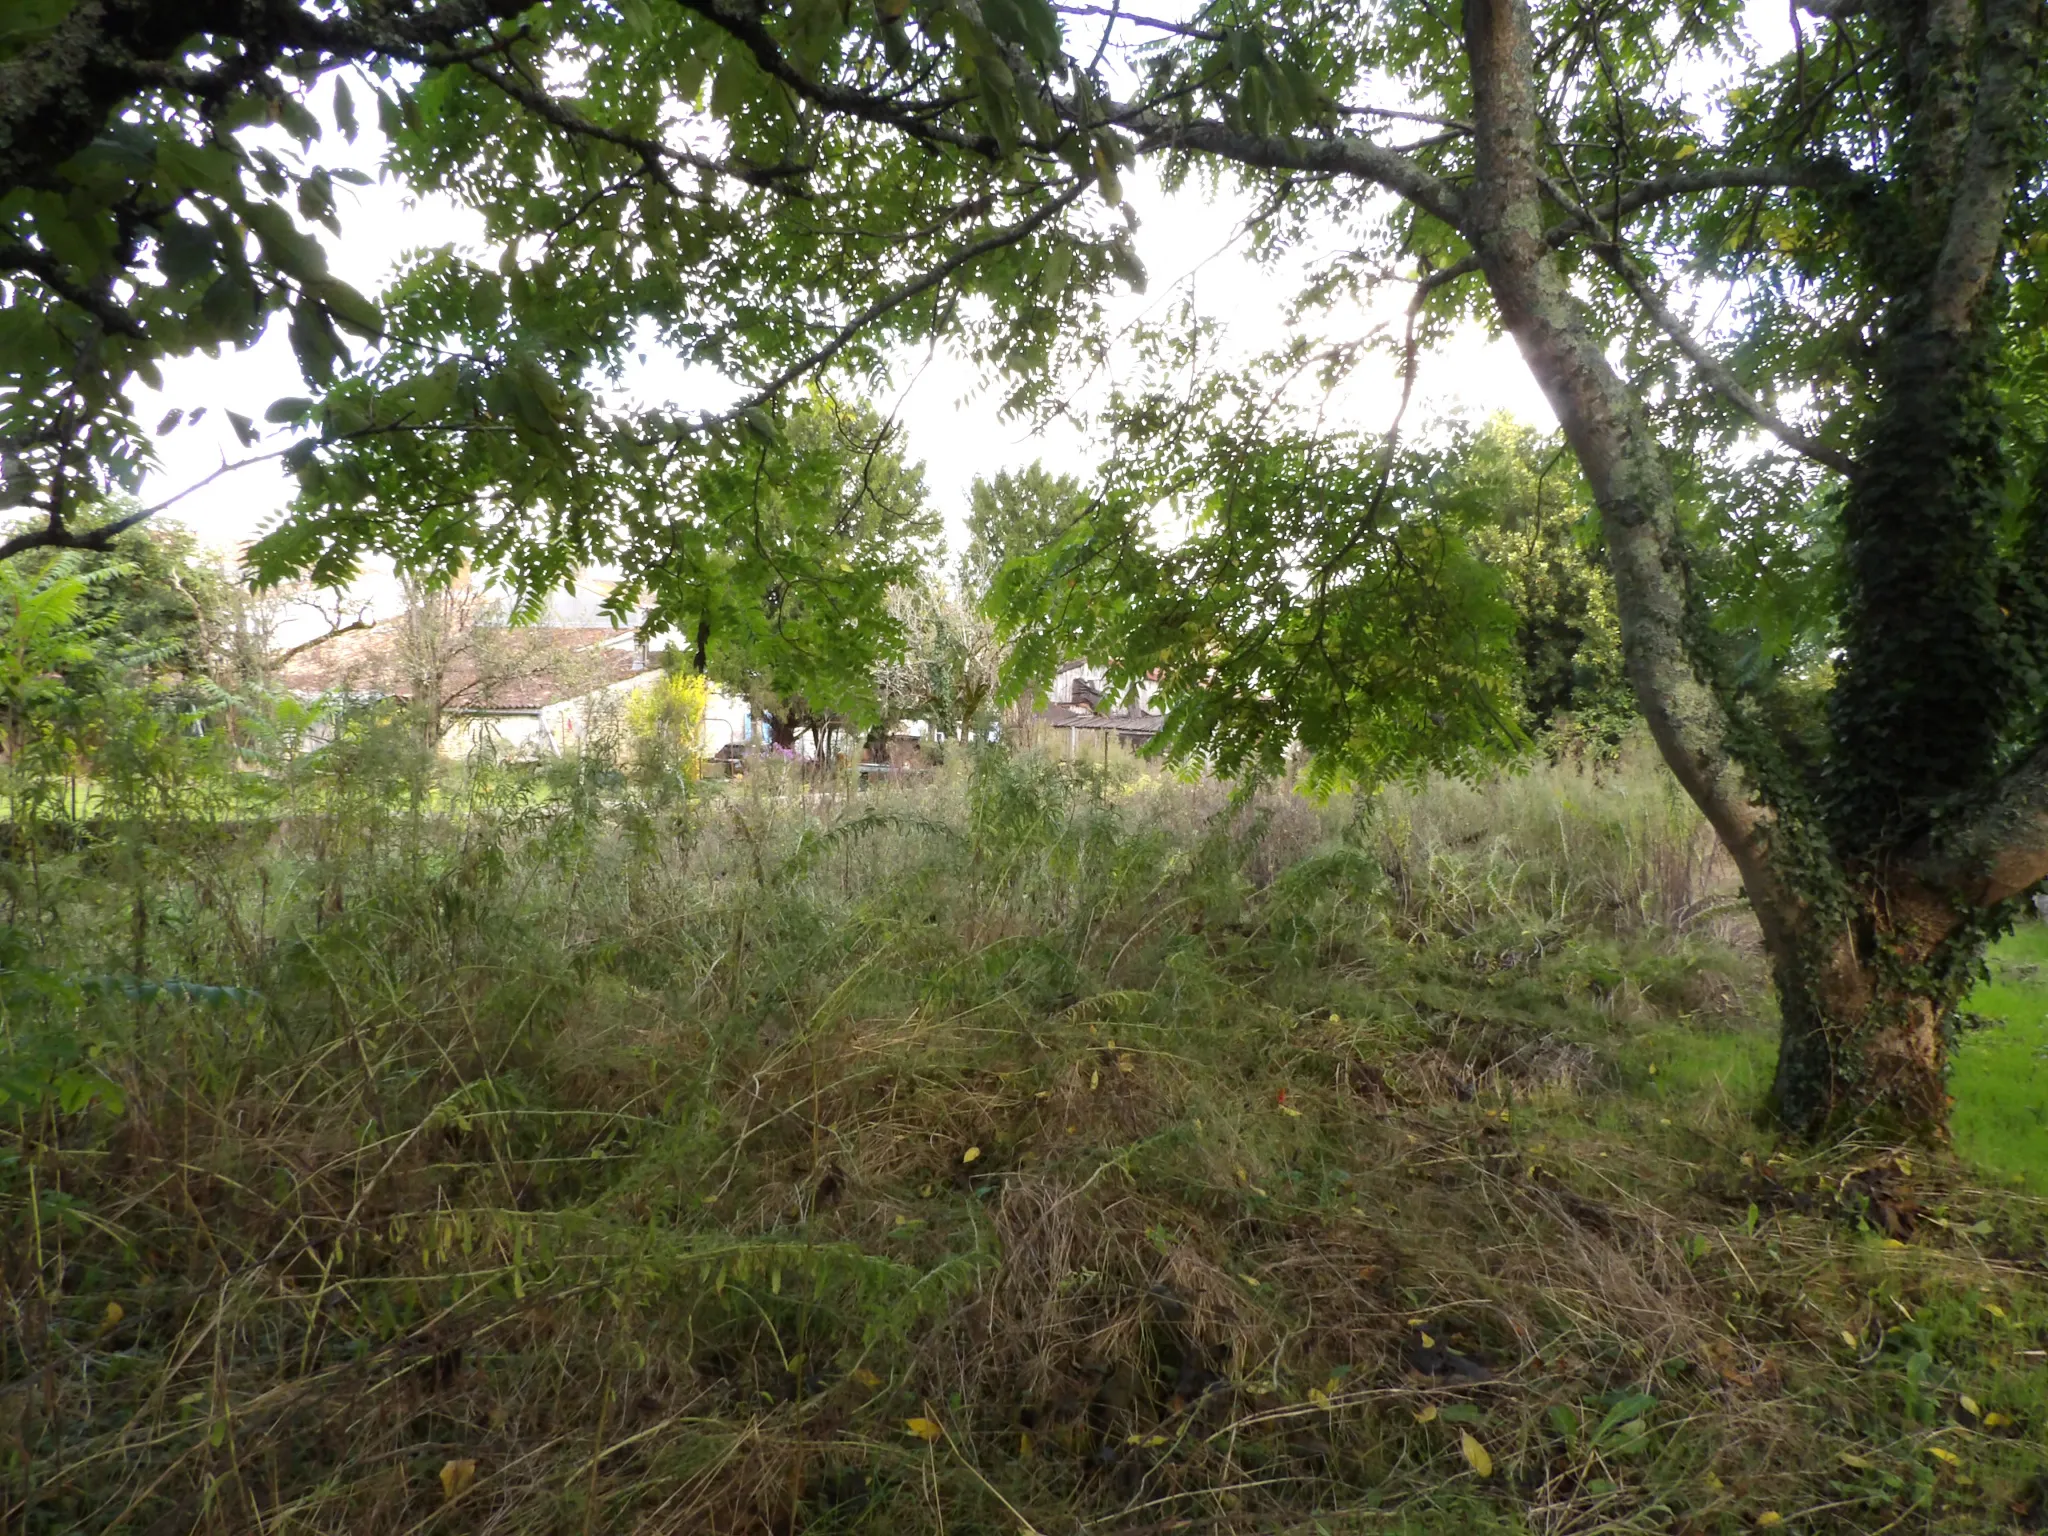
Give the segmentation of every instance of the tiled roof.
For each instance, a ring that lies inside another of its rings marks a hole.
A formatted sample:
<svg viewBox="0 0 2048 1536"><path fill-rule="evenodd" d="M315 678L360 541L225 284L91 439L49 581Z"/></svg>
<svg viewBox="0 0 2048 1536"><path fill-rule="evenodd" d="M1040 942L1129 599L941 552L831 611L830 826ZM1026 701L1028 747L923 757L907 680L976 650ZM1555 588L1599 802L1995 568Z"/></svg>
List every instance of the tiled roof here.
<svg viewBox="0 0 2048 1536"><path fill-rule="evenodd" d="M451 710L530 711L572 699L645 672L631 631L600 627L493 629L485 646L463 645L449 663L443 690ZM395 619L371 629L337 636L291 658L280 669L276 680L285 690L306 697L335 693L401 698L411 695L403 658L404 632Z"/></svg>
<svg viewBox="0 0 2048 1536"><path fill-rule="evenodd" d="M1122 735L1154 735L1163 726L1163 715L1146 711L1134 705L1124 709L1101 711L1085 704L1053 703L1035 716L1039 721L1059 729L1114 731Z"/></svg>

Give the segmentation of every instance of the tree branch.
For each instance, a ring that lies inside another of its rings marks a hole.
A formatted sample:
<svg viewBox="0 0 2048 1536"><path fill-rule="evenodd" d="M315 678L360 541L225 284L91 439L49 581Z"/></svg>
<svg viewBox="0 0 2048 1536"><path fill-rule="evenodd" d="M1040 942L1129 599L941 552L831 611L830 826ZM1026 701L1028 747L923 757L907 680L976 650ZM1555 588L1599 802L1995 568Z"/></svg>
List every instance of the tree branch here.
<svg viewBox="0 0 2048 1536"><path fill-rule="evenodd" d="M684 197L667 168L670 162L698 171L773 190L789 190L788 183L803 168L743 168L635 134L597 124L545 92L484 66L480 57L461 60L470 71L539 118L571 134L598 140L630 151L639 158L648 175L673 196Z"/></svg>
<svg viewBox="0 0 2048 1536"><path fill-rule="evenodd" d="M1611 226L1615 220L1651 206L1701 192L1741 189L1775 190L1839 186L1858 178L1854 171L1835 161L1812 161L1759 166L1733 166L1705 169L1691 173L1654 178L1640 183L1609 202L1589 210L1591 216Z"/></svg>
<svg viewBox="0 0 2048 1536"><path fill-rule="evenodd" d="M1358 136L1344 135L1322 138L1251 134L1208 119L1183 124L1151 108L1127 106L1109 108L1111 119L1140 135L1142 152L1175 149L1205 154L1255 168L1356 177L1392 191L1445 223L1462 230L1467 215L1463 195L1457 187L1402 153Z"/></svg>
<svg viewBox="0 0 2048 1536"><path fill-rule="evenodd" d="M1827 161L1803 164L1728 167L1650 180L1593 209L1575 209L1573 216L1550 227L1544 234L1547 247L1558 251L1580 234L1601 235L1617 226L1619 219L1657 204L1700 192L1741 188L1780 189L1837 185L1852 176L1845 168ZM1477 255L1470 255L1423 276L1419 286L1424 295L1483 268Z"/></svg>
<svg viewBox="0 0 2048 1536"><path fill-rule="evenodd" d="M1474 88L1475 178L1465 200L1472 213L1470 237L1504 322L1555 409L1598 505L1615 591L1626 673L1661 754L1736 862L1774 956L1791 952L1804 911L1800 895L1779 876L1771 846L1784 828L1775 808L1761 801L1735 751L1735 731L1727 706L1693 656L1692 642L1700 624L1668 466L1641 399L1608 363L1601 331L1568 288L1542 220L1543 178L1532 26L1526 0L1464 0L1465 43Z"/></svg>
<svg viewBox="0 0 2048 1536"><path fill-rule="evenodd" d="M827 342L781 370L722 419L765 404L792 383L825 365L878 319L933 288L980 257L1015 244L1029 236L1073 204L1093 182L1076 180L1068 189L1022 219L964 247L920 275L888 291L835 330Z"/></svg>
<svg viewBox="0 0 2048 1536"><path fill-rule="evenodd" d="M1846 477L1855 474L1855 462L1849 454L1820 441L1783 419L1756 397L1667 307L1633 259L1613 242L1604 242L1595 249L1639 303L1654 324L1664 332L1693 365L1712 390L1794 451Z"/></svg>
<svg viewBox="0 0 2048 1536"><path fill-rule="evenodd" d="M358 618L352 622L338 625L315 637L285 649L270 659L270 665L279 666L306 652L325 644L345 634L373 629L381 620L369 618Z"/></svg>
<svg viewBox="0 0 2048 1536"><path fill-rule="evenodd" d="M1959 335L1970 329L1972 312L1997 266L2030 112L2036 109L2033 87L2038 71L2035 34L2039 27L2040 0L1989 0L1985 9L1977 91L1970 132L1951 201L1942 246L1929 287L1928 328Z"/></svg>
<svg viewBox="0 0 2048 1536"><path fill-rule="evenodd" d="M158 509L148 508L131 513L105 524L81 531L70 529L56 513L50 514L42 526L21 532L0 542L0 562L30 550L41 549L105 551L119 535L139 525Z"/></svg>
<svg viewBox="0 0 2048 1536"><path fill-rule="evenodd" d="M1966 906L1983 908L2022 894L2048 877L2048 745L2043 745L2006 774L1989 801L1972 818L1919 845L1905 860L1912 873Z"/></svg>
<svg viewBox="0 0 2048 1536"><path fill-rule="evenodd" d="M0 241L0 272L20 272L32 276L61 298L87 311L109 332L140 339L147 335L143 325L109 296L71 280L57 261L32 247L16 241Z"/></svg>
<svg viewBox="0 0 2048 1536"><path fill-rule="evenodd" d="M993 136L938 126L913 108L869 92L813 79L794 66L760 18L762 14L742 0L679 0L685 9L711 22L748 48L759 68L799 96L827 111L894 128L922 142L963 149L995 161L1004 158L1004 149Z"/></svg>

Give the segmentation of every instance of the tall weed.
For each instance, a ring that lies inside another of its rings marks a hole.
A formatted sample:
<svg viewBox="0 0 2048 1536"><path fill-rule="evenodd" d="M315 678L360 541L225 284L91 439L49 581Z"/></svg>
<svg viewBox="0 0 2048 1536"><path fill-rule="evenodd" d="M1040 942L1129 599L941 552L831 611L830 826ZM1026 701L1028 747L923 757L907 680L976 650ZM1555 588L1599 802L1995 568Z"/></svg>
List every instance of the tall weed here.
<svg viewBox="0 0 2048 1536"><path fill-rule="evenodd" d="M1394 1508L1414 1530L1664 1528L1681 1504L1708 1521L1810 1507L1812 1528L1862 1530L1945 1497L1906 1428L1848 1390L1892 1375L1852 1227L1758 1211L1805 1174L1773 1163L1739 1103L1664 1101L1643 1085L1663 1030L1700 1031L1693 1001L1659 991L1713 940L1726 882L1649 769L1410 788L1371 804L1259 795L1035 752L962 754L922 782L869 789L768 764L730 785L646 775L605 735L576 762L426 772L407 721L362 713L247 783L167 758L144 821L162 840L133 861L120 816L37 845L42 895L19 901L0 990L0 1530L942 1531L1381 1528ZM1912 1386L1920 1401L1973 1371L2015 1416L2037 1405L1957 1323ZM1966 1252L1915 1246L1915 1305L1984 1279ZM1980 1506L2014 1494L2024 1456L1994 1437L1974 1455ZM1736 1013L1717 1021L1696 1055L1767 1040ZM1998 1304L2034 1328L2048 1303L2008 1274ZM1859 1377L1842 1362L1841 1328L1880 1342ZM1841 1451L1896 1480L1836 1488ZM1496 1475L1477 1475L1461 1436L1487 1447ZM1796 1367L1820 1396L1770 1389Z"/></svg>

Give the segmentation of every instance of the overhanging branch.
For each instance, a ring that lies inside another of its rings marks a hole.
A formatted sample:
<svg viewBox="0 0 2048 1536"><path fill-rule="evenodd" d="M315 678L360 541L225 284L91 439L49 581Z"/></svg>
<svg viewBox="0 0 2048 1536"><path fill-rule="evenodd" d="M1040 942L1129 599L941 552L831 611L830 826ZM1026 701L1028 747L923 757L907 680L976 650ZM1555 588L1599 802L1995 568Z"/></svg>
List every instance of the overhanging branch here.
<svg viewBox="0 0 2048 1536"><path fill-rule="evenodd" d="M142 509L89 529L73 530L54 513L40 526L26 530L0 542L0 562L35 549L105 551L118 536L134 528L154 514L155 508Z"/></svg>
<svg viewBox="0 0 2048 1536"><path fill-rule="evenodd" d="M1846 476L1855 474L1854 460L1847 454L1815 438L1785 420L1756 397L1669 309L1635 261L1614 242L1602 242L1595 250L1635 298L1648 317L1684 354L1712 390L1798 454Z"/></svg>
<svg viewBox="0 0 2048 1536"><path fill-rule="evenodd" d="M1846 476L1855 472L1852 458L1805 433L1765 405L1669 310L1646 273L1622 245L1614 223L1602 224L1598 216L1577 204L1570 192L1551 177L1543 177L1544 193L1568 212L1571 229L1591 234L1593 250L1630 292L1647 315L1694 365L1711 389L1793 450Z"/></svg>
<svg viewBox="0 0 2048 1536"><path fill-rule="evenodd" d="M1324 138L1252 134L1213 120L1182 122L1142 107L1110 107L1110 118L1140 135L1143 151L1178 149L1212 156L1255 168L1357 178L1390 190L1452 227L1462 229L1467 218L1463 195L1456 186L1398 151L1357 136L1341 135Z"/></svg>

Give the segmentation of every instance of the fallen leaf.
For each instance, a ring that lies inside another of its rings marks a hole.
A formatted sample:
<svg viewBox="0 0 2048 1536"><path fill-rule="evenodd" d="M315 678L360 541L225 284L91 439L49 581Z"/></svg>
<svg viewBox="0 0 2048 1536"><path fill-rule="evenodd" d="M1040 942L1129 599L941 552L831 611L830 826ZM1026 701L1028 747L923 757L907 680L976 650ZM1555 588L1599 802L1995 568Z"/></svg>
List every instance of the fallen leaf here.
<svg viewBox="0 0 2048 1536"><path fill-rule="evenodd" d="M1436 1405L1432 1404L1414 1412L1413 1416L1416 1422L1426 1424L1434 1421L1438 1418L1439 1411Z"/></svg>
<svg viewBox="0 0 2048 1536"><path fill-rule="evenodd" d="M932 1419L922 1416L909 1418L905 1422L905 1428L907 1432L928 1443L932 1443L942 1439L944 1432L941 1425Z"/></svg>
<svg viewBox="0 0 2048 1536"><path fill-rule="evenodd" d="M860 1367L851 1372L851 1378L856 1384L869 1389L879 1388L882 1384L882 1378L872 1371L864 1367Z"/></svg>
<svg viewBox="0 0 2048 1536"><path fill-rule="evenodd" d="M1434 1347L1435 1343L1434 1338L1427 1332L1425 1331L1420 1334L1420 1342L1422 1347L1426 1349Z"/></svg>
<svg viewBox="0 0 2048 1536"><path fill-rule="evenodd" d="M1303 1112L1288 1105L1279 1106L1283 1113L1292 1118L1303 1118Z"/></svg>
<svg viewBox="0 0 2048 1536"><path fill-rule="evenodd" d="M1756 1518L1756 1526L1763 1528L1770 1528L1782 1525L1784 1517L1779 1512L1773 1510L1760 1513Z"/></svg>
<svg viewBox="0 0 2048 1536"><path fill-rule="evenodd" d="M2013 1421L2009 1416L1993 1410L1983 1416L1982 1423L1985 1428L1998 1428L2010 1425Z"/></svg>
<svg viewBox="0 0 2048 1536"><path fill-rule="evenodd" d="M1839 1459L1845 1465L1861 1470L1873 1470L1873 1463L1867 1459L1853 1453L1843 1452L1838 1453Z"/></svg>
<svg viewBox="0 0 2048 1536"><path fill-rule="evenodd" d="M970 1164L976 1161L982 1155L979 1146L970 1146L962 1155L962 1164Z"/></svg>
<svg viewBox="0 0 2048 1536"><path fill-rule="evenodd" d="M1965 1394L1959 1397L1958 1402L1962 1409L1972 1417L1981 1419L1983 1415L1982 1410L1974 1398L1969 1395Z"/></svg>
<svg viewBox="0 0 2048 1536"><path fill-rule="evenodd" d="M1089 1086L1091 1092L1098 1091L1100 1083L1100 1071L1091 1071Z"/></svg>
<svg viewBox="0 0 2048 1536"><path fill-rule="evenodd" d="M106 1305L98 1331L103 1335L113 1330L124 1318L125 1310L118 1302L109 1301Z"/></svg>
<svg viewBox="0 0 2048 1536"><path fill-rule="evenodd" d="M463 1458L445 1461L439 1472L439 1480L443 1489L445 1500L452 1501L460 1497L474 1482L478 1466L474 1459Z"/></svg>
<svg viewBox="0 0 2048 1536"><path fill-rule="evenodd" d="M1329 1395L1319 1387L1310 1387L1307 1393L1307 1399L1313 1405L1328 1410L1332 1409L1332 1405Z"/></svg>
<svg viewBox="0 0 2048 1536"><path fill-rule="evenodd" d="M1493 1465L1491 1457L1483 1445L1469 1432L1463 1432L1460 1447L1464 1459L1478 1477L1487 1478L1492 1475Z"/></svg>
<svg viewBox="0 0 2048 1536"><path fill-rule="evenodd" d="M1941 1446L1930 1445L1925 1448L1928 1454L1950 1465L1960 1465L1960 1457L1955 1453Z"/></svg>
<svg viewBox="0 0 2048 1536"><path fill-rule="evenodd" d="M1857 1348L1859 1342L1854 1332L1844 1328L1840 1335L1846 1345L1852 1349Z"/></svg>
<svg viewBox="0 0 2048 1536"><path fill-rule="evenodd" d="M1241 1273L1240 1277L1249 1287L1258 1288L1263 1283L1260 1279L1248 1273Z"/></svg>

